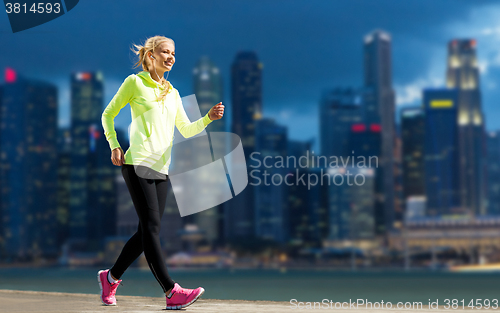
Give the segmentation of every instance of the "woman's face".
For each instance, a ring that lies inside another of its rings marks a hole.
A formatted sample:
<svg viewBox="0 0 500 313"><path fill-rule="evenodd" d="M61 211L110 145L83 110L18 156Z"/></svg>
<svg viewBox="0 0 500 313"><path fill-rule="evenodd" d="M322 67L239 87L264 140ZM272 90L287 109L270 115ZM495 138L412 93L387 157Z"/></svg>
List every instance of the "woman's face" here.
<svg viewBox="0 0 500 313"><path fill-rule="evenodd" d="M166 41L157 46L153 55L156 60L152 59L151 60L155 67L160 70L167 71L171 71L172 67L175 62L175 49L174 45L170 42Z"/></svg>

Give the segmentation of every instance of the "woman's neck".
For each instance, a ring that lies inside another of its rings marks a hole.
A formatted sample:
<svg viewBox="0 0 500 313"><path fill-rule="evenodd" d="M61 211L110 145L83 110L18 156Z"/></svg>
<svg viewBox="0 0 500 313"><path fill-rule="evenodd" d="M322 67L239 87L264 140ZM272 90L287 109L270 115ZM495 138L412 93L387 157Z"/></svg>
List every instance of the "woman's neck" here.
<svg viewBox="0 0 500 313"><path fill-rule="evenodd" d="M160 72L153 70L148 72L150 73L150 75L152 79L159 83L161 83L161 78L162 78L164 74L165 73L160 71ZM158 77L157 75L158 73Z"/></svg>

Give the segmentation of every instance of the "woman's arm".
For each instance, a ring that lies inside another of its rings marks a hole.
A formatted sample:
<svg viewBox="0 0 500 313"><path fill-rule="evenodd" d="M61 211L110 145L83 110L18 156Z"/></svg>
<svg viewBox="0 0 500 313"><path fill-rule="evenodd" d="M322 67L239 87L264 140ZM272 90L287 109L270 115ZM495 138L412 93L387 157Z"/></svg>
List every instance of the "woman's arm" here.
<svg viewBox="0 0 500 313"><path fill-rule="evenodd" d="M176 115L175 120L175 124L179 131L183 137L188 138L193 136L203 131L208 124L212 122L212 121L209 117L208 113L203 117L194 122L190 122L188 117L183 106L182 101L178 92L176 90L176 101L178 101L178 106Z"/></svg>
<svg viewBox="0 0 500 313"><path fill-rule="evenodd" d="M131 74L126 78L113 98L107 106L102 114L101 120L104 131L105 136L110 146L111 150L120 147L120 145L117 139L116 133L114 125L114 119L118 114L121 109L132 99L135 81L135 74Z"/></svg>

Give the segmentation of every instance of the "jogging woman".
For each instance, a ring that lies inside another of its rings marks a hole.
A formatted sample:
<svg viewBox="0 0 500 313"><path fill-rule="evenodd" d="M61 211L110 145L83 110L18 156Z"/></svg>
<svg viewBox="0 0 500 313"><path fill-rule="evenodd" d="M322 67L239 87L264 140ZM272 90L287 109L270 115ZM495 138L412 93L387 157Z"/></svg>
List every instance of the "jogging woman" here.
<svg viewBox="0 0 500 313"><path fill-rule="evenodd" d="M184 137L191 137L203 131L210 122L222 118L225 109L221 102L211 108L205 116L193 122L189 120L183 106L179 93L164 77L164 72L170 72L175 62L175 47L172 39L161 36L155 36L146 40L143 46L135 45L135 53L140 57L134 67L142 66L143 71L128 76L102 114L102 122L104 133L112 151L111 160L114 165L121 166L121 171L139 218L138 230L127 242L112 268L98 271L98 279L101 290L101 300L106 305L116 305L115 293L125 271L143 252L151 271L166 295L166 309L179 309L187 307L199 298L204 292L204 288L190 289L183 288L170 277L162 253L159 239L161 219L166 204L168 172L175 125ZM114 118L128 102L131 107L132 123L130 127L130 145L125 154L117 141L114 125Z"/></svg>

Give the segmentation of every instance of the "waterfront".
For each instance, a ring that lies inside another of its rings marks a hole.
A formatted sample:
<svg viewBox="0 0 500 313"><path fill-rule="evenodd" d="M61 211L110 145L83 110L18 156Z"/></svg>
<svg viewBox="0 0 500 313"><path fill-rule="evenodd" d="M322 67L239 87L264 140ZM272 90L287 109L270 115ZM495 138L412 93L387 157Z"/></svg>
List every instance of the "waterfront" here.
<svg viewBox="0 0 500 313"><path fill-rule="evenodd" d="M186 270L169 269L173 279L188 288L203 286L206 290L204 298L211 299L290 301L292 298L301 301L321 301L326 298L335 301L346 301L365 298L369 301L421 301L425 303L439 299L439 305L443 304L444 299L498 299L498 289L499 273L460 273L417 271L410 272L396 271L340 271L288 270L284 272L277 270L240 269L236 270L220 269ZM99 289L96 277L99 268L70 269L66 268L0 268L0 289L46 291L77 293L98 294ZM118 288L117 295L163 297L162 291L149 269L129 268L122 278L124 285Z"/></svg>

